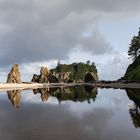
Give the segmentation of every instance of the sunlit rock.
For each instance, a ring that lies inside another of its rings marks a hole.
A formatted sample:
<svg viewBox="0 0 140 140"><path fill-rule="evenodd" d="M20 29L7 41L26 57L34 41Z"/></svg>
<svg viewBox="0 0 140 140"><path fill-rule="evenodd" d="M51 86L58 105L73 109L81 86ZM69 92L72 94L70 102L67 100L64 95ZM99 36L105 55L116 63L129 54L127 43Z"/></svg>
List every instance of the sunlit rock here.
<svg viewBox="0 0 140 140"><path fill-rule="evenodd" d="M8 75L7 79L7 83L21 83L21 75L19 71L18 64L14 64L14 65L11 70L9 74Z"/></svg>
<svg viewBox="0 0 140 140"><path fill-rule="evenodd" d="M50 71L45 67L41 67L40 74L39 83L47 83L48 82L48 78L50 74Z"/></svg>
<svg viewBox="0 0 140 140"><path fill-rule="evenodd" d="M58 77L58 79L60 83L63 82L68 82L70 78L69 79L70 72L60 72L58 73L54 73L54 75L57 79Z"/></svg>

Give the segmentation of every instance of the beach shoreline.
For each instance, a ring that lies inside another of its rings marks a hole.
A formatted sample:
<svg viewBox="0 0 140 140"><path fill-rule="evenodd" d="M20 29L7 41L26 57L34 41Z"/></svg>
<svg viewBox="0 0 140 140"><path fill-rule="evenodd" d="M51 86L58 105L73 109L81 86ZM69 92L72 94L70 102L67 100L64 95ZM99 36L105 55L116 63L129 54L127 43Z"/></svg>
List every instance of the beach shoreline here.
<svg viewBox="0 0 140 140"><path fill-rule="evenodd" d="M31 89L46 88L60 87L81 86L93 86L101 88L107 88L122 89L140 89L140 83L123 83L119 82L113 83L115 82L109 83L102 83L98 82L100 83L18 83L20 84L16 83L0 83L0 91L15 90L22 90Z"/></svg>

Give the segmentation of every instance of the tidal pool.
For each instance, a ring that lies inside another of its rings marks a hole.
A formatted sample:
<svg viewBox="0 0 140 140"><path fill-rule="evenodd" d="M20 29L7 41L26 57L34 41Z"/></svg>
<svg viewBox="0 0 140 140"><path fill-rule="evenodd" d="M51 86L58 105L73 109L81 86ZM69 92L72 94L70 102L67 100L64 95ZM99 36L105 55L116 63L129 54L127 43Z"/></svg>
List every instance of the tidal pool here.
<svg viewBox="0 0 140 140"><path fill-rule="evenodd" d="M131 90L103 89L99 89L92 87L84 87L76 86L74 87L63 87L59 88L43 89L19 91L19 90L4 92L0 92L0 140L139 140L140 138L140 90Z"/></svg>

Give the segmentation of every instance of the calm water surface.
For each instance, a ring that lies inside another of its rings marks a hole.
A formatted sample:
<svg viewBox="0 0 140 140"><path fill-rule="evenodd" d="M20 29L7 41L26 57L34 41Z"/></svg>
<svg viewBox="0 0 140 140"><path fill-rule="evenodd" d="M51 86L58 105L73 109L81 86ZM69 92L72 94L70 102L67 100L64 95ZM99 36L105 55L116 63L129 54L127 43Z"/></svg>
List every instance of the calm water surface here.
<svg viewBox="0 0 140 140"><path fill-rule="evenodd" d="M0 140L140 140L140 90L126 90L100 89L88 87L76 87L70 88L67 87L63 88L47 89L43 89L24 91L18 91L0 92Z"/></svg>

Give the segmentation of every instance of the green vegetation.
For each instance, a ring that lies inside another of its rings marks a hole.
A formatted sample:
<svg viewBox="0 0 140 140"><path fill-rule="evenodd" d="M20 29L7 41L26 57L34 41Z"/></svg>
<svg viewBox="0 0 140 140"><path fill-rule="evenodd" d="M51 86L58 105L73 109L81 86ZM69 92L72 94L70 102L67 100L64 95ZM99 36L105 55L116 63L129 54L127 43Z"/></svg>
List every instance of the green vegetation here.
<svg viewBox="0 0 140 140"><path fill-rule="evenodd" d="M128 68L124 77L124 79L129 80L138 80L136 81L140 80L140 56L131 64L130 64Z"/></svg>
<svg viewBox="0 0 140 140"><path fill-rule="evenodd" d="M91 101L95 102L98 93L98 89L96 87L90 86L75 86L73 87L62 87L64 88L60 87L50 88L49 90L45 88L41 89L41 88L39 89L35 89L33 90L34 94L40 93L41 95L42 102L43 101L47 101L50 96L55 97L57 98L59 102L66 101L83 102L88 101L86 102L91 103Z"/></svg>
<svg viewBox="0 0 140 140"><path fill-rule="evenodd" d="M134 102L138 102L140 106L140 90L138 89L127 89L126 91L129 98L130 99L134 101Z"/></svg>
<svg viewBox="0 0 140 140"><path fill-rule="evenodd" d="M54 96L60 101L58 102L70 100L76 102L80 102L87 101L89 104L92 100L94 102L96 98L98 92L96 88L94 89L95 88L91 88L89 92L86 91L84 87L78 86L74 86L76 87L68 87L70 88L66 90L60 91L59 90L53 95L51 96ZM69 93L68 91L69 90Z"/></svg>
<svg viewBox="0 0 140 140"><path fill-rule="evenodd" d="M140 30L138 33L138 36L134 36L131 42L128 52L128 54L134 61L132 64L131 63L127 69L125 76L124 75L123 79L128 80L139 81L140 79Z"/></svg>
<svg viewBox="0 0 140 140"><path fill-rule="evenodd" d="M136 90L132 89L134 90L130 89L127 89L126 91L129 98L131 100L134 102L134 105L129 108L129 112L132 119L133 123L136 128L140 128L140 96L139 92L140 94L139 89L134 89Z"/></svg>
<svg viewBox="0 0 140 140"><path fill-rule="evenodd" d="M69 74L70 80L75 81L83 81L86 74L87 73L89 72L94 74L95 75L95 79L98 80L97 71L96 67L93 61L92 65L89 60L88 62L87 60L87 63L81 63L83 62L78 63L68 64L60 64L60 62L58 62L58 64L56 68L49 71L53 72L51 73L55 72L58 73L63 72L67 73L65 72L70 72L70 76Z"/></svg>
<svg viewBox="0 0 140 140"><path fill-rule="evenodd" d="M130 57L131 58L135 61L138 57L140 53L140 31L139 29L138 35L133 37L133 40L132 38L131 43L129 47L128 54Z"/></svg>

